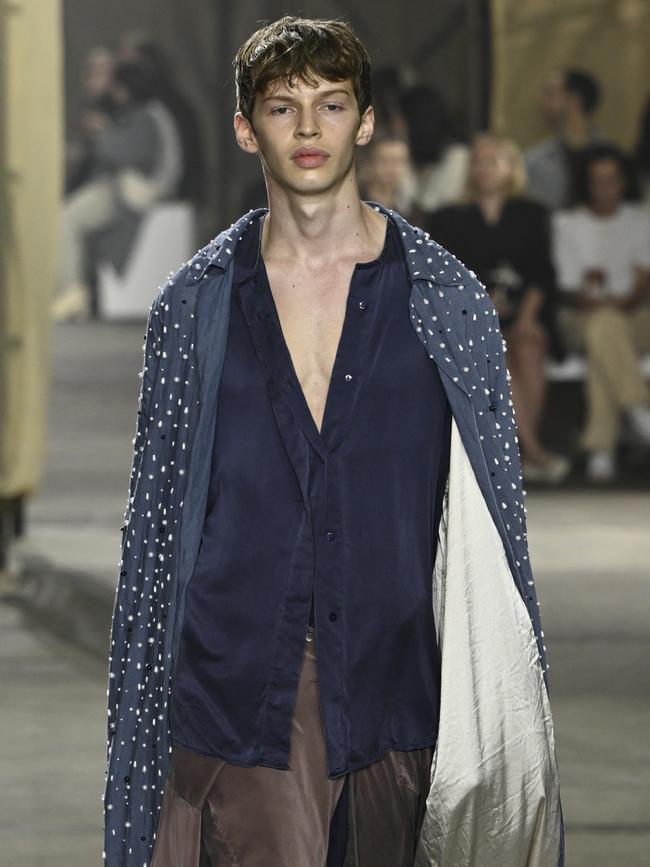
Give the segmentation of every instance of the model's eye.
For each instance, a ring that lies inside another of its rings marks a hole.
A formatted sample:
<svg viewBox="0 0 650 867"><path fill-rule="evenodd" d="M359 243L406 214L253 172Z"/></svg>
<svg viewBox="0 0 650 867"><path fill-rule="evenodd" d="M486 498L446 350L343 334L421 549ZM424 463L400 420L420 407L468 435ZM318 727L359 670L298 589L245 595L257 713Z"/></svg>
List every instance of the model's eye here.
<svg viewBox="0 0 650 867"><path fill-rule="evenodd" d="M342 110L343 110L343 106L336 104L327 104L325 107L329 109Z"/></svg>
<svg viewBox="0 0 650 867"><path fill-rule="evenodd" d="M279 106L271 110L271 114L277 114L284 113L284 110L288 109L288 106Z"/></svg>

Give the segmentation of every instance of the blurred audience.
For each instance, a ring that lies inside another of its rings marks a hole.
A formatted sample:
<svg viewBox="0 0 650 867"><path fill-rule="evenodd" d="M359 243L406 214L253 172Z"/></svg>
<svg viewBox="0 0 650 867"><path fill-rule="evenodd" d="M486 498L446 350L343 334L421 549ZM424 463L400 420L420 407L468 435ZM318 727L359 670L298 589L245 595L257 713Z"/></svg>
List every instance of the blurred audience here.
<svg viewBox="0 0 650 867"><path fill-rule="evenodd" d="M401 94L400 105L406 127L411 159L411 168L406 177L402 194L403 206L415 223L419 223L426 213L444 205L458 200L462 194L466 180L469 155L469 149L454 133L447 105L439 93L429 86L420 84L405 89Z"/></svg>
<svg viewBox="0 0 650 867"><path fill-rule="evenodd" d="M526 178L523 156L514 141L489 133L481 133L474 138L470 153L465 202L436 210L425 219L424 225L432 237L473 270L485 285L496 307L502 332L508 348L507 363L518 426L524 476L530 479L553 483L562 481L571 469L568 458L550 451L540 442L539 433L546 393L545 361L550 348L558 356L563 351L555 326L554 312L555 280L551 257L549 216L545 207L525 196Z"/></svg>
<svg viewBox="0 0 650 867"><path fill-rule="evenodd" d="M89 52L84 62L82 74L82 85L85 98L85 103L78 130L68 139L66 146L65 189L67 195L85 181L91 171L92 139L92 117L98 113L113 118L118 110L112 94L115 59L113 51L105 46L98 46Z"/></svg>
<svg viewBox="0 0 650 867"><path fill-rule="evenodd" d="M178 197L198 206L204 204L206 187L205 163L202 132L197 111L178 85L172 66L162 47L147 32L131 31L122 35L119 43L118 56L123 61L135 63L148 71L153 89L152 96L163 104L169 111L174 119L181 141L183 170L178 186Z"/></svg>
<svg viewBox="0 0 650 867"><path fill-rule="evenodd" d="M648 97L640 119L638 141L635 150L635 155L638 175L637 175L641 196L646 202L650 204L650 97Z"/></svg>
<svg viewBox="0 0 650 867"><path fill-rule="evenodd" d="M568 347L586 354L588 367L587 386L587 417L580 444L587 452L587 476L594 481L610 481L617 473L616 456L622 414L630 428L644 443L650 443L650 393L639 365L639 353L650 352L650 219L647 207L625 201L630 189L629 162L621 151L613 145L599 144L591 146L586 155L578 188L581 204L572 209L558 212L553 216L553 249L563 307L559 312L560 324Z"/></svg>
<svg viewBox="0 0 650 867"><path fill-rule="evenodd" d="M371 76L372 102L375 115L375 131L383 131L394 137L407 139L408 131L400 101L401 95L406 85L404 72L400 67L393 65L386 65L372 69Z"/></svg>
<svg viewBox="0 0 650 867"><path fill-rule="evenodd" d="M404 201L403 186L410 168L410 156L408 144L403 138L384 132L375 134L369 144L362 149L359 171L359 182L362 199L373 201L395 210L409 219L408 202Z"/></svg>
<svg viewBox="0 0 650 867"><path fill-rule="evenodd" d="M592 117L600 102L601 88L598 82L590 73L576 69L563 69L555 72L545 84L541 95L540 106L543 118L552 131L552 135L525 152L529 195L552 209L571 207L576 201L576 179L580 173L586 147L603 139L594 126Z"/></svg>
<svg viewBox="0 0 650 867"><path fill-rule="evenodd" d="M90 309L88 241L94 233L128 225L130 243L142 216L159 201L176 195L183 168L180 138L172 115L157 98L150 71L136 63L122 62L115 67L107 97L116 108L112 115L100 110L87 113L84 120L89 154L89 165L86 180L65 199L61 222L61 261L57 292L53 300L52 315L56 321L87 316Z"/></svg>

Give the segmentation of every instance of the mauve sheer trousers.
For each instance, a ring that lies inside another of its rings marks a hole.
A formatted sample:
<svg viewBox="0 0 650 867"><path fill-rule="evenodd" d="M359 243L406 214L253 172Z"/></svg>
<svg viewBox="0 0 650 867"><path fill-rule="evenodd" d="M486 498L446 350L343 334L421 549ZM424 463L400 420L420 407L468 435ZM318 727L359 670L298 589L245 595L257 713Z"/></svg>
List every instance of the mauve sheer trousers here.
<svg viewBox="0 0 650 867"><path fill-rule="evenodd" d="M409 751L391 751L369 765L333 780L327 777L325 747L318 701L315 636L313 627L307 627L303 660L292 721L290 771L262 766L242 767L174 746L170 771L166 782L151 867L413 867L415 847L424 816L426 799L429 789L433 746Z"/></svg>

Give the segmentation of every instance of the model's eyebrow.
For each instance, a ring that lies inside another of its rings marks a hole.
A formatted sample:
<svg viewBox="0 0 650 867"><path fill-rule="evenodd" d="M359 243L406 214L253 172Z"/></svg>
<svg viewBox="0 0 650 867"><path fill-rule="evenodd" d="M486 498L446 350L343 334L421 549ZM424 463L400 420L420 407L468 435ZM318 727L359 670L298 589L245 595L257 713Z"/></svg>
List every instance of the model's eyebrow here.
<svg viewBox="0 0 650 867"><path fill-rule="evenodd" d="M342 94L346 96L351 96L348 90L338 88L340 89L335 89L324 91L316 95L316 98L323 98L331 96L335 94ZM275 100L291 101L295 101L295 98L288 94L279 93L281 94L275 94L267 97L262 100L264 102Z"/></svg>

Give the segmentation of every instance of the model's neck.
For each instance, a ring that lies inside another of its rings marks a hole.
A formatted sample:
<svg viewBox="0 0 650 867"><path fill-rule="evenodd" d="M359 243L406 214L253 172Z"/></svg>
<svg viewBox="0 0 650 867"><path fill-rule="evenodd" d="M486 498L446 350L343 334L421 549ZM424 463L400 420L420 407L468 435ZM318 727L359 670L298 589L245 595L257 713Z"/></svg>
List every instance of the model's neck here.
<svg viewBox="0 0 650 867"><path fill-rule="evenodd" d="M364 259L369 251L374 252L377 245L381 251L385 217L367 205L361 200L356 183L349 183L347 189L343 187L335 193L329 192L311 197L269 187L269 212L264 221L262 239L262 254L267 261L290 262L295 265L319 268L331 261L333 255L339 258Z"/></svg>

